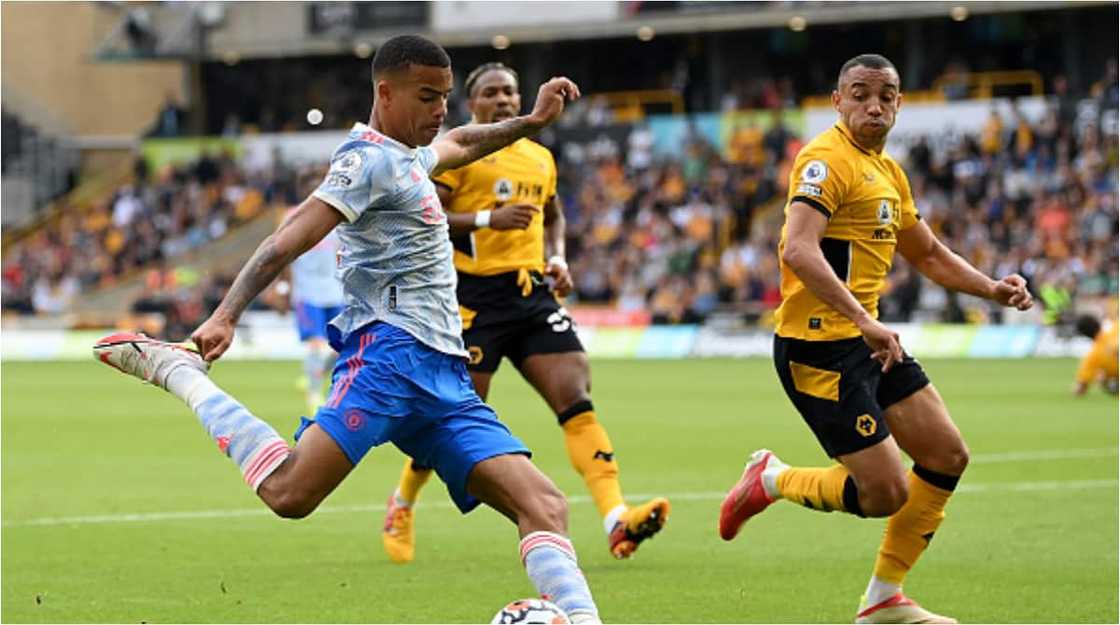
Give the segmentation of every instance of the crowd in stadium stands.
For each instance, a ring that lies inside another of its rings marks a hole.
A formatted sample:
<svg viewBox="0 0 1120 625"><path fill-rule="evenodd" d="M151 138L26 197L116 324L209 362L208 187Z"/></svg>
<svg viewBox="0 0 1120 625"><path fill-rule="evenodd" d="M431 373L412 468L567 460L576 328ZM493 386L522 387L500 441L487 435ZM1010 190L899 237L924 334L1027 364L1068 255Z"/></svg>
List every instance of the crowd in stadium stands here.
<svg viewBox="0 0 1120 625"><path fill-rule="evenodd" d="M748 312L760 312L775 305L779 299L776 259L777 230L758 226L752 218L758 210L773 206L773 200L783 195L790 161L801 143L779 120L767 132L751 124L735 131L724 154L694 135L679 158L663 159L651 155L652 136L648 128L640 126L630 133L625 146L615 146L604 140L582 159L566 157L560 162L562 199L568 216L569 254L577 281L577 298L582 302L614 303L623 310L649 309L656 323L701 321L722 305L742 304Z"/></svg>
<svg viewBox="0 0 1120 625"><path fill-rule="evenodd" d="M722 152L695 133L672 158L655 156L651 129L639 122L622 142L605 137L579 150L559 150L560 192L568 219L568 256L576 281L575 304L609 304L623 310L648 310L655 323L699 322L720 312L763 323L780 301L776 250L792 159L805 140L783 125L778 108L767 130L750 123L736 128ZM910 177L920 214L950 247L991 275L1022 272L1045 305L1046 321L1061 321L1076 296L1117 294L1117 131L1113 112L1117 107L1116 67L1112 63L1087 100L1069 96L1059 81L1043 119L1030 124L1022 115L1009 125L994 113L981 132L949 148L921 139L901 159ZM65 311L80 292L115 283L142 267L150 269L146 294L134 307L137 312L160 311L168 317L167 336L182 336L217 303L232 276L200 276L177 268L173 258L220 236L233 224L253 217L271 203L290 204L296 199L294 174L278 170L263 178L250 177L226 155L207 155L190 166L172 168L151 175L141 166L134 181L88 212L68 214L15 245L3 263L3 305L6 310L47 314ZM999 310L972 299L956 297L922 279L899 258L881 308L885 320L998 321Z"/></svg>
<svg viewBox="0 0 1120 625"><path fill-rule="evenodd" d="M15 243L5 257L2 270L3 309L29 313L54 314L66 311L81 293L112 285L146 267L174 266L174 258L223 235L231 226L255 217L275 195L290 195L290 184L283 177L251 178L241 171L229 154L205 154L195 162L150 173L143 160L138 161L133 182L117 189L110 197L86 210L70 209L22 241ZM162 276L150 281L151 290L165 293L176 280Z"/></svg>
<svg viewBox="0 0 1120 625"><path fill-rule="evenodd" d="M561 165L567 211L577 296L581 302L612 302L622 309L648 309L656 322L693 322L722 309L757 318L780 302L776 252L791 160L803 142L778 123L765 132L749 126L737 130L723 155L695 134L677 159L659 160L649 157L650 136L640 128L631 133L627 146L605 144L583 159L565 158ZM909 174L920 213L949 246L989 274L1022 273L1045 304L1046 321L1055 322L1067 315L1074 297L1117 294L1117 101L1116 65L1112 62L1086 101L1067 96L1062 79L1043 118L1032 125L1021 114L1008 126L994 112L981 132L948 149L934 149L924 137L901 159ZM898 260L881 309L886 320L909 320L926 310L925 320L963 321L998 320L999 310L976 300L958 297L924 280L902 260Z"/></svg>

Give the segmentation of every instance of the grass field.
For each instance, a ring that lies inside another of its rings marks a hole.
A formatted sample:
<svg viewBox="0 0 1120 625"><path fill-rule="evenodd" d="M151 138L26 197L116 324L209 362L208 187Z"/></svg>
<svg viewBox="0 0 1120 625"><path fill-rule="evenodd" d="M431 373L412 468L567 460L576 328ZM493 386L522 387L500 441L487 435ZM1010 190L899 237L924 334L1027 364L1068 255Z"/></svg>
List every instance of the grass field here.
<svg viewBox="0 0 1120 625"><path fill-rule="evenodd" d="M383 504L398 475L402 456L391 446L374 451L317 513L302 522L273 518L245 487L231 462L220 455L188 410L170 396L93 363L4 364L2 375L2 621L7 622L485 622L504 602L534 593L517 559L515 528L486 508L464 518L452 509L441 484L429 484L418 510L417 561L398 567L384 557L378 536ZM507 363L496 377L491 398L499 413L533 449L539 465L572 497L571 533L606 622L850 622L873 561L884 523L779 504L749 524L734 543L722 543L715 531L719 501L753 448L767 445L793 464L825 463L812 436L783 396L768 360L672 362L595 362L595 403L613 438L631 500L662 493L673 498L673 514L665 531L628 562L610 559L599 520L566 456L552 416ZM907 590L922 603L968 622L1116 622L1118 581L1117 400L1098 392L1078 400L1067 392L1075 363L1067 360L925 362L972 448L973 461L930 550L908 581ZM215 368L215 379L288 436L302 402L294 386L296 363L228 363Z"/></svg>

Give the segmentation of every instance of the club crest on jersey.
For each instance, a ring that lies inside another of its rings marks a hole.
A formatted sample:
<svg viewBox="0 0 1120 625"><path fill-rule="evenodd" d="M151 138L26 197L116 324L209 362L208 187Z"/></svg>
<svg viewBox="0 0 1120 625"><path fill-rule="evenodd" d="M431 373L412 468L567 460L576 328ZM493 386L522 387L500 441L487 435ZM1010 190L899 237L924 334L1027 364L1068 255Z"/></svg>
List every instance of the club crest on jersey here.
<svg viewBox="0 0 1120 625"><path fill-rule="evenodd" d="M880 203L878 209L878 215L877 215L879 224L884 225L890 224L892 221L892 212L889 200L884 199Z"/></svg>
<svg viewBox="0 0 1120 625"><path fill-rule="evenodd" d="M509 180L505 178L500 178L495 182L493 190L495 196L498 201L503 202L509 201L513 196L513 183Z"/></svg>
<svg viewBox="0 0 1120 625"><path fill-rule="evenodd" d="M828 168L825 162L820 160L814 160L809 162L803 170L801 176L802 182L813 184L818 184L826 179L828 174Z"/></svg>

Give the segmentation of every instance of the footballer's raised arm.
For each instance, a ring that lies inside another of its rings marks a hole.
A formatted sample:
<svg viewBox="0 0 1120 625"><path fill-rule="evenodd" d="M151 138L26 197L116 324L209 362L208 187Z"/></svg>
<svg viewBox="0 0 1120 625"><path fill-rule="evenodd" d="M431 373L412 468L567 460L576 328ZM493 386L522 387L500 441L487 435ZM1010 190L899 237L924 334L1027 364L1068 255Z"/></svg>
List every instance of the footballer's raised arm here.
<svg viewBox="0 0 1120 625"><path fill-rule="evenodd" d="M578 86L569 79L561 77L546 81L540 88L535 106L531 113L501 122L486 124L470 124L453 129L431 145L439 158L432 175L437 175L443 171L460 167L523 138L531 135L553 122L562 114L565 102L574 100L580 96Z"/></svg>

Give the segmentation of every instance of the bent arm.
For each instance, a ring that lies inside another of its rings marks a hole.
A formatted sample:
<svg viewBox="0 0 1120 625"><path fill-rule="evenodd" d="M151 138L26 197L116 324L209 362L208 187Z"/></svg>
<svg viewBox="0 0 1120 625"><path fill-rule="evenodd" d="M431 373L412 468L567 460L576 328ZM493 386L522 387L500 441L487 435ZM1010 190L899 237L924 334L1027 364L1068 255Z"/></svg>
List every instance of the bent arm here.
<svg viewBox="0 0 1120 625"><path fill-rule="evenodd" d="M828 223L828 218L816 208L802 201L794 201L790 206L787 217L786 241L782 253L782 260L816 297L858 325L871 317L837 275L825 258L820 243Z"/></svg>
<svg viewBox="0 0 1120 625"><path fill-rule="evenodd" d="M311 196L286 217L277 229L263 241L241 270L224 298L213 315L235 324L254 298L265 288L296 258L312 247L328 234L344 218L340 212L319 198Z"/></svg>
<svg viewBox="0 0 1120 625"><path fill-rule="evenodd" d="M470 124L458 127L450 131L432 145L439 158L432 173L433 177L444 171L461 167L502 148L520 139L532 135L544 126L529 116L520 116L503 122L484 124Z"/></svg>
<svg viewBox="0 0 1120 625"><path fill-rule="evenodd" d="M921 273L938 284L947 288L991 300L997 283L974 267L939 241L927 224L919 220L916 224L898 233L898 251Z"/></svg>

